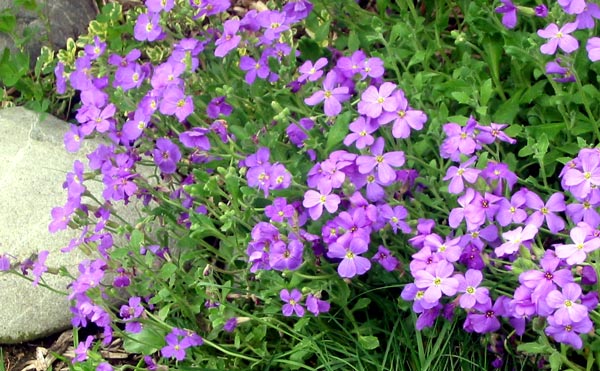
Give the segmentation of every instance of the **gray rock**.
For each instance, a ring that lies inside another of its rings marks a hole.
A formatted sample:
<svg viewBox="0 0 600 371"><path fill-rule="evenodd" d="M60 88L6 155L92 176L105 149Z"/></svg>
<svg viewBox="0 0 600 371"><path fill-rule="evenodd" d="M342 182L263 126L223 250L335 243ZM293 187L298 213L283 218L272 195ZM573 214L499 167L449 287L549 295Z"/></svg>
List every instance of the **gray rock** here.
<svg viewBox="0 0 600 371"><path fill-rule="evenodd" d="M64 255L59 250L67 245L72 238L79 236L79 231L69 230L50 235L47 228L51 220L50 212L53 207L65 205L67 195L62 186L67 172L73 171L73 161L79 159L87 165L85 155L95 148L99 142L87 139L78 154L70 154L64 149L62 137L69 128L68 124L49 115L42 122L37 113L19 107L0 110L0 209L0 253L7 253L19 259L26 258L42 250L49 250L50 254L46 263L51 267L67 266L71 272L76 272L78 263L87 257L76 251ZM40 286L34 288L29 281L15 275L0 273L0 296L3 300L0 306L0 343L17 343L45 336L70 327L70 313L66 296L57 294ZM44 279L53 287L66 292L67 279L44 273ZM99 196L99 190L90 190Z"/></svg>
<svg viewBox="0 0 600 371"><path fill-rule="evenodd" d="M37 13L21 9L16 13L17 19L16 33L21 36L26 28L33 30L33 39L25 46L30 58L30 64L33 66L42 46L47 45L55 49L66 47L66 40L70 37L75 39L80 35L86 32L89 22L95 18L97 11L94 4L95 0L36 0L42 7L42 19ZM0 33L0 53L7 47L14 51L15 47L10 35ZM0 11L7 8L11 8L13 0L0 0Z"/></svg>

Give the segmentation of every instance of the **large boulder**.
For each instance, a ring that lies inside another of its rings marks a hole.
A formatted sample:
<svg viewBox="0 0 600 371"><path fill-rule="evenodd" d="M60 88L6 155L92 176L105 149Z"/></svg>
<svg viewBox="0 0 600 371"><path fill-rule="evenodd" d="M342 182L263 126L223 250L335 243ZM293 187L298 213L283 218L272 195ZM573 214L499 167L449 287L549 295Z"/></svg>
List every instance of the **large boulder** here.
<svg viewBox="0 0 600 371"><path fill-rule="evenodd" d="M76 154L69 154L62 143L64 134L70 125L48 114L43 121L37 113L19 107L0 110L0 254L7 253L17 259L23 259L43 250L51 251L46 264L50 267L66 266L75 274L79 261L90 258L76 251L64 255L59 250L67 245L71 239L79 235L81 231L71 230L50 234L47 229L51 219L50 211L53 207L65 205L67 195L62 186L67 172L73 171L73 163L77 158L87 165L86 154L95 148L98 142L93 140L85 141L81 150ZM2 300L0 307L0 343L17 343L45 336L70 326L70 313L66 296L58 294L40 286L34 287L29 281L12 274L0 273L0 296ZM48 274L42 276L50 286L66 292L68 280ZM90 190L98 196L98 190Z"/></svg>
<svg viewBox="0 0 600 371"><path fill-rule="evenodd" d="M97 11L96 0L36 0L41 7L42 18L38 13L18 7L16 11L16 33L22 37L26 28L31 29L33 37L26 45L26 50L30 57L30 64L34 65L43 45L49 46L54 49L65 48L67 38L76 38L87 31L88 24L96 17ZM11 37L6 34L0 33L0 53L7 47L14 51L15 47ZM5 9L13 8L13 0L0 0L0 12Z"/></svg>

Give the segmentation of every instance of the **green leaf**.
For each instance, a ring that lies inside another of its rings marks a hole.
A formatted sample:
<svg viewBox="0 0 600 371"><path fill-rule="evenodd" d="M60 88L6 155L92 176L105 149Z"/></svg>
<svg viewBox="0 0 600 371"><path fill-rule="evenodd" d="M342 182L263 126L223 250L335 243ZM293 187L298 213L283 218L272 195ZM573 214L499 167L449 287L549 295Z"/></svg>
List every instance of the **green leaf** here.
<svg viewBox="0 0 600 371"><path fill-rule="evenodd" d="M165 345L164 338L165 334L144 325L141 332L134 334L130 334L123 338L123 347L127 353L140 353L146 355L154 353Z"/></svg>
<svg viewBox="0 0 600 371"><path fill-rule="evenodd" d="M370 303L372 301L368 298L360 298L352 309L352 311L355 311L366 308Z"/></svg>
<svg viewBox="0 0 600 371"><path fill-rule="evenodd" d="M492 96L493 92L492 80L491 79L487 79L483 84L480 91L480 105L482 106L486 106Z"/></svg>
<svg viewBox="0 0 600 371"><path fill-rule="evenodd" d="M358 36L356 32L352 31L351 31L348 38L348 47L350 51L355 51L359 49L360 47L360 41Z"/></svg>
<svg viewBox="0 0 600 371"><path fill-rule="evenodd" d="M328 133L327 138L326 151L331 151L335 147L340 144L349 132L349 125L352 113L350 111L346 111L337 117L335 124L331 128Z"/></svg>
<svg viewBox="0 0 600 371"><path fill-rule="evenodd" d="M470 95L464 92L460 91L454 91L456 92L452 92L451 95L455 100L462 104L469 104L471 100L471 99Z"/></svg>
<svg viewBox="0 0 600 371"><path fill-rule="evenodd" d="M38 7L38 3L34 0L14 0L14 4L15 6L19 6L27 10L34 11L36 11Z"/></svg>
<svg viewBox="0 0 600 371"><path fill-rule="evenodd" d="M359 336L358 341L359 339L359 344L366 350L372 350L378 348L380 344L378 338L374 336Z"/></svg>
<svg viewBox="0 0 600 371"><path fill-rule="evenodd" d="M519 102L520 94L517 94L510 99L504 102L497 108L495 112L492 109L493 115L493 120L494 122L511 124L514 120L519 111Z"/></svg>
<svg viewBox="0 0 600 371"><path fill-rule="evenodd" d="M170 262L166 262L161 268L157 276L162 280L165 280L173 276L173 275L177 270L178 268L174 263Z"/></svg>
<svg viewBox="0 0 600 371"><path fill-rule="evenodd" d="M540 344L536 342L531 342L529 343L525 343L518 345L517 350L517 351L526 353L531 354L546 354L553 350L547 345Z"/></svg>
<svg viewBox="0 0 600 371"><path fill-rule="evenodd" d="M130 238L130 242L129 245L134 249L132 250L137 251L142 244L144 239L144 234L140 231L136 229L134 229L131 234Z"/></svg>
<svg viewBox="0 0 600 371"><path fill-rule="evenodd" d="M10 8L7 8L0 12L0 32L8 33L12 33L14 30L16 26L16 19L15 15L11 12Z"/></svg>
<svg viewBox="0 0 600 371"><path fill-rule="evenodd" d="M552 371L559 371L561 368L563 361L560 353L555 351L550 356L548 360Z"/></svg>

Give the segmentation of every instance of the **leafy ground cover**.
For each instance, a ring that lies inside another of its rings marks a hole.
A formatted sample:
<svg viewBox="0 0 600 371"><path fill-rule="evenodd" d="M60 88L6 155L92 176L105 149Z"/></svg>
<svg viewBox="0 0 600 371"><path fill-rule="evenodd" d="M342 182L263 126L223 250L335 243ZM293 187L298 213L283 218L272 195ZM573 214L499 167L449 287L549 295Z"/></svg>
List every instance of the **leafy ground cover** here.
<svg viewBox="0 0 600 371"><path fill-rule="evenodd" d="M75 329L95 324L102 333L76 338L72 369L303 369L314 370L558 369L591 370L600 365L595 324L598 318L599 191L598 66L600 39L595 34L600 7L583 1L500 3L477 1L305 1L255 3L251 9L232 7L229 1L149 1L124 13L119 4L107 4L87 34L53 57L57 98L76 101L75 123L64 139L67 150L76 151L87 136L101 135L110 141L88 155L89 163L76 163L65 181L66 203L53 209L50 233L73 226L83 233L63 250L82 248L92 252L69 288ZM128 353L139 354L134 365L110 365L100 351L116 337ZM4 269L23 267L39 285L47 271L44 254L25 264L2 255ZM131 224L119 218L112 206L135 199L145 203L144 217ZM101 197L91 198L84 185L93 178L105 185ZM128 244L115 244L114 235L126 235Z"/></svg>

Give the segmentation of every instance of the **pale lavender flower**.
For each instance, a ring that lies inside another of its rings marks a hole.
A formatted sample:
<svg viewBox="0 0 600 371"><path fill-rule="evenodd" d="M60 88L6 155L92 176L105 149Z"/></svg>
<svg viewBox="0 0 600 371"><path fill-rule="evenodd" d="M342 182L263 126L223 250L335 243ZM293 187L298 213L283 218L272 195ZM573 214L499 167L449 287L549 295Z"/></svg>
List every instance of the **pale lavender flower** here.
<svg viewBox="0 0 600 371"><path fill-rule="evenodd" d="M577 23L567 23L559 29L557 25L553 23L551 23L544 29L537 31L538 36L550 40L539 48L543 54L551 55L555 54L557 48L560 48L564 52L568 54L579 48L579 41L569 34L577 28Z"/></svg>
<svg viewBox="0 0 600 371"><path fill-rule="evenodd" d="M571 244L561 244L555 245L556 256L562 259L566 259L566 262L570 265L580 264L584 262L587 257L587 253L597 250L600 246L600 238L596 237L588 238L589 236L588 232L591 228L584 223L580 223L570 231L570 236L573 243Z"/></svg>
<svg viewBox="0 0 600 371"><path fill-rule="evenodd" d="M158 13L143 13L138 16L134 29L134 38L139 41L148 41L150 42L158 40L164 36L163 31L159 24L160 16Z"/></svg>
<svg viewBox="0 0 600 371"><path fill-rule="evenodd" d="M344 140L344 145L349 146L354 142L357 149L362 149L373 144L375 139L371 134L376 131L378 127L370 118L366 118L363 116L359 116L356 120L349 125L351 133L346 136Z"/></svg>
<svg viewBox="0 0 600 371"><path fill-rule="evenodd" d="M547 318L548 325L545 329L545 333L550 336L555 340L561 343L567 344L572 346L576 349L581 349L583 346L582 338L578 334L590 332L593 328L593 322L587 317L578 322L561 321L565 323L558 323L555 316L551 316Z"/></svg>
<svg viewBox="0 0 600 371"><path fill-rule="evenodd" d="M457 291L464 294L460 295L459 303L461 307L465 309L472 308L478 303L481 304L491 303L491 299L489 295L489 290L484 287L479 287L483 278L481 271L473 269L468 269L464 276L460 275L456 275L458 282Z"/></svg>
<svg viewBox="0 0 600 371"><path fill-rule="evenodd" d="M576 283L568 283L563 288L562 293L558 290L554 290L548 293L546 297L546 301L549 306L556 309L554 315L557 323L562 324L572 322L579 322L588 317L588 308L582 304L577 303L582 293L581 287Z"/></svg>
<svg viewBox="0 0 600 371"><path fill-rule="evenodd" d="M329 312L330 308L330 303L317 297L313 294L309 294L306 299L306 309L314 315L317 316L321 313L325 313Z"/></svg>
<svg viewBox="0 0 600 371"><path fill-rule="evenodd" d="M388 112L384 111L378 120L379 124L382 125L392 122L392 136L395 138L407 138L410 136L411 130L421 130L424 124L427 120L427 115L422 111L413 109L409 105L404 93L401 89L396 89L392 97L397 101L397 108L392 112Z"/></svg>
<svg viewBox="0 0 600 371"><path fill-rule="evenodd" d="M563 9L567 14L579 14L585 10L586 6L586 1L584 0L557 0L558 3Z"/></svg>
<svg viewBox="0 0 600 371"><path fill-rule="evenodd" d="M464 181L473 184L476 182L481 170L477 169L469 168L474 164L478 157L473 156L458 167L452 166L448 169L444 178L442 179L445 181L450 180L448 187L448 191L453 194L459 194L463 192L464 188Z"/></svg>
<svg viewBox="0 0 600 371"><path fill-rule="evenodd" d="M358 167L358 171L362 174L368 174L375 168L377 172L377 175L382 183L386 185L391 184L396 178L396 173L392 167L399 167L404 165L405 159L403 151L398 151L383 153L384 147L384 142L383 138L378 138L371 148L371 152L372 156L364 155L356 157L356 164Z"/></svg>
<svg viewBox="0 0 600 371"><path fill-rule="evenodd" d="M323 211L323 206L329 213L333 213L338 210L338 206L341 201L340 197L335 194L331 194L331 189L327 190L326 189L320 192L313 190L309 190L305 193L303 202L303 206L308 209L309 214L312 220L316 220L320 217Z"/></svg>
<svg viewBox="0 0 600 371"><path fill-rule="evenodd" d="M324 101L324 111L326 115L330 117L338 115L342 109L341 103L349 99L350 97L348 86L338 86L338 81L339 79L335 71L330 71L326 76L323 82L323 90L319 90L309 97L304 100L307 105L312 106L316 105Z"/></svg>
<svg viewBox="0 0 600 371"><path fill-rule="evenodd" d="M534 225L528 224L524 227L519 227L514 230L508 231L503 233L502 235L505 241L504 243L495 249L496 256L500 257L505 255L509 255L515 253L519 249L521 245L528 247L531 245L531 241L534 239L538 232L538 228Z"/></svg>
<svg viewBox="0 0 600 371"><path fill-rule="evenodd" d="M385 82L378 88L372 85L367 88L361 95L361 99L358 104L358 112L371 118L377 118L384 112L395 112L397 108L397 101L392 95L398 85L389 82Z"/></svg>
<svg viewBox="0 0 600 371"><path fill-rule="evenodd" d="M298 70L301 74L298 79L298 81L302 82L306 80L313 82L319 79L323 74L322 68L326 66L329 61L324 57L317 60L314 64L308 59L304 64L300 66Z"/></svg>
<svg viewBox="0 0 600 371"><path fill-rule="evenodd" d="M600 7L594 3L590 2L585 5L584 11L583 11L577 15L576 20L578 30L579 29L593 29L595 26L595 19L600 19Z"/></svg>
<svg viewBox="0 0 600 371"><path fill-rule="evenodd" d="M225 21L223 25L224 29L223 33L219 39L217 39L215 43L216 47L214 55L221 58L227 55L229 52L237 47L241 40L241 36L236 34L238 32L240 25L240 21L237 19L230 19Z"/></svg>
<svg viewBox="0 0 600 371"><path fill-rule="evenodd" d="M586 45L586 49L588 54L588 58L593 62L600 60L600 37L592 37L590 38L589 38Z"/></svg>
<svg viewBox="0 0 600 371"><path fill-rule="evenodd" d="M413 273L415 280L415 285L421 289L425 289L423 299L430 303L437 303L443 294L450 296L456 294L459 283L457 279L451 276L454 271L454 266L450 263L444 260L442 260L437 263L433 274L425 270L420 270Z"/></svg>

